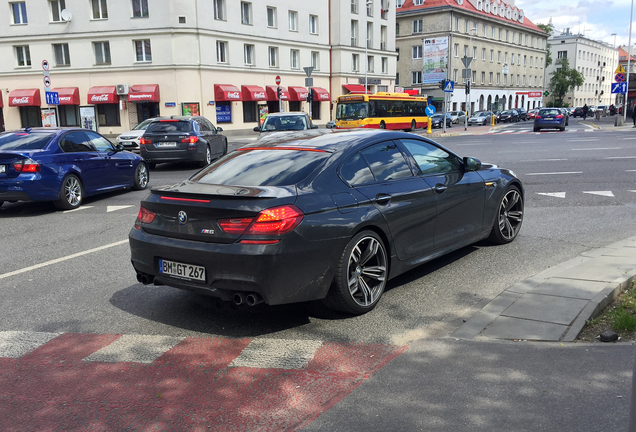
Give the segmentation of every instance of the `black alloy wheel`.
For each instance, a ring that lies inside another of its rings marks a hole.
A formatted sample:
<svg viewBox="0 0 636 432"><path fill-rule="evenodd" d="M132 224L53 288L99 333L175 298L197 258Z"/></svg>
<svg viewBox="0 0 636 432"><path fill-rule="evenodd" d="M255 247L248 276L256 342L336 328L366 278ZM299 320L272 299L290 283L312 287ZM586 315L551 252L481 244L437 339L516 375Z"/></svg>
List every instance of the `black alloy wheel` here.
<svg viewBox="0 0 636 432"><path fill-rule="evenodd" d="M388 276L388 260L384 244L380 237L373 231L362 231L352 238L345 248L339 262L330 291L324 300L324 304L331 309L357 315L363 314L371 310L376 306L384 291Z"/></svg>
<svg viewBox="0 0 636 432"><path fill-rule="evenodd" d="M516 186L510 186L506 191L500 203L491 233L489 237L489 241L495 244L504 244L512 242L516 237L521 227L523 221L524 207L523 199L519 190Z"/></svg>

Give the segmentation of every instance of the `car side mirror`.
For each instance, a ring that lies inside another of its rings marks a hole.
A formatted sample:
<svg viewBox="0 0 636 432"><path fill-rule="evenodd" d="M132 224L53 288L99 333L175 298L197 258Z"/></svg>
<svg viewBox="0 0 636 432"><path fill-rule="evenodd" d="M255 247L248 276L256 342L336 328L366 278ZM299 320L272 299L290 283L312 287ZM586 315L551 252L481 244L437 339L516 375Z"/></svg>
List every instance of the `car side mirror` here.
<svg viewBox="0 0 636 432"><path fill-rule="evenodd" d="M256 132L261 132L261 127L259 126L257 126L253 128L253 131Z"/></svg>
<svg viewBox="0 0 636 432"><path fill-rule="evenodd" d="M217 127L216 129L217 133L219 132L223 132L223 129L221 127Z"/></svg>
<svg viewBox="0 0 636 432"><path fill-rule="evenodd" d="M123 144L119 143L118 143L116 144L115 145L115 150L118 152L124 151L124 149L125 149Z"/></svg>
<svg viewBox="0 0 636 432"><path fill-rule="evenodd" d="M480 169L481 167L481 161L475 158L471 157L464 157L463 160L464 166L466 171L476 171Z"/></svg>
<svg viewBox="0 0 636 432"><path fill-rule="evenodd" d="M318 129L318 125L312 124L311 127L311 129Z"/></svg>

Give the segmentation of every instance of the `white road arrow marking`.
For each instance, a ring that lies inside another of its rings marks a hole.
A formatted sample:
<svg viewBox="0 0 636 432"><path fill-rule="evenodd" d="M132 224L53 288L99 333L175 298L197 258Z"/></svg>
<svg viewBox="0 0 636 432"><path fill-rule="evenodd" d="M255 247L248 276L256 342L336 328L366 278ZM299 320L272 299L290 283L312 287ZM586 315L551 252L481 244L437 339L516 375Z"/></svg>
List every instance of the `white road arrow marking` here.
<svg viewBox="0 0 636 432"><path fill-rule="evenodd" d="M583 193L596 195L610 197L614 197L614 194L610 191L583 191Z"/></svg>
<svg viewBox="0 0 636 432"><path fill-rule="evenodd" d="M538 193L536 194L547 196L561 198L565 198L566 194L566 192L558 192L554 193Z"/></svg>
<svg viewBox="0 0 636 432"><path fill-rule="evenodd" d="M119 206L107 206L107 212L111 212L127 208L134 207L133 205L121 205Z"/></svg>

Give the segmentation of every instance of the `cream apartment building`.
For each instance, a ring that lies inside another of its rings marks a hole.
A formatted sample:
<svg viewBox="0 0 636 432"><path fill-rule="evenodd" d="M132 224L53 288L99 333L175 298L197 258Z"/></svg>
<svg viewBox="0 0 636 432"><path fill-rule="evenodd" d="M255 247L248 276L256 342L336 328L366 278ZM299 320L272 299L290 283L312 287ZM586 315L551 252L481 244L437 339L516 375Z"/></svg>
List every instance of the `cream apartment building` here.
<svg viewBox="0 0 636 432"><path fill-rule="evenodd" d="M462 76L463 64L461 60L464 56L472 58L470 76L471 85L470 98L470 112L487 109L505 109L519 107L530 109L542 106L547 34L531 22L520 9L515 6L514 1L462 0L400 0L396 14L396 45L399 52L396 85L432 96L437 101L442 101L443 94L437 83L422 83L423 61L423 40L435 38L448 38L448 52L444 73L447 79L455 82L455 89L450 98L449 110L466 110L465 80Z"/></svg>
<svg viewBox="0 0 636 432"><path fill-rule="evenodd" d="M395 8L379 0L340 0L309 2L286 0L156 0L25 0L5 2L6 14L0 14L0 100L0 110L6 129L47 124L90 127L110 137L130 129L145 119L159 115L203 115L228 132L253 129L264 112L289 111L311 111L314 121L319 124L329 122L332 103L338 95L350 91L344 86L359 85L368 66L369 89L393 89L396 64L394 32ZM55 117L48 112L42 63L48 61L50 89L58 93L60 103ZM354 20L363 31L362 37L352 41L350 29ZM304 67L313 67L311 83L307 83ZM282 90L279 102L275 77L280 77ZM313 101L310 107L306 97L311 92Z"/></svg>

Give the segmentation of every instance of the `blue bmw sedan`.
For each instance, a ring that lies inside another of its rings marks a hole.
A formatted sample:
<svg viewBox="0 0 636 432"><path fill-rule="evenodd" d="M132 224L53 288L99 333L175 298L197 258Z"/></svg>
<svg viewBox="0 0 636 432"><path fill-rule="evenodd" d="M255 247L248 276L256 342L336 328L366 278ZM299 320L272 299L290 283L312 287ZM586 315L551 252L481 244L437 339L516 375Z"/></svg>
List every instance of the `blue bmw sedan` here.
<svg viewBox="0 0 636 432"><path fill-rule="evenodd" d="M140 156L123 151L123 146L116 146L99 134L90 130L75 128L25 128L27 129L0 134L0 207L4 202L27 201L53 201L58 209L73 209L80 206L84 197L118 189L131 188L137 190L145 189L149 179L148 167Z"/></svg>

